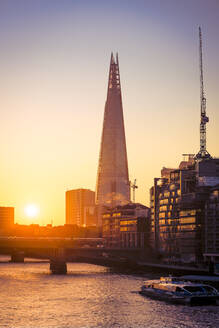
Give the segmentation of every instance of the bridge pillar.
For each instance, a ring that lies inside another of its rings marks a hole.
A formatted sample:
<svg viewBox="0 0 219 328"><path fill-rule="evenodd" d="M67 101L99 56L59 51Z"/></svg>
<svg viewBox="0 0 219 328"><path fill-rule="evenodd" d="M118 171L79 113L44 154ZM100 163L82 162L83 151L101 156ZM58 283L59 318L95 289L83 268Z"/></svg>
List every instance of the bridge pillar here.
<svg viewBox="0 0 219 328"><path fill-rule="evenodd" d="M20 251L13 251L12 255L11 253L11 258L10 262L17 263L23 263L24 261L24 252Z"/></svg>
<svg viewBox="0 0 219 328"><path fill-rule="evenodd" d="M50 258L50 270L52 274L66 274L67 272L67 266L65 258L65 251L63 248L59 248L57 249L53 249L53 253L51 257Z"/></svg>

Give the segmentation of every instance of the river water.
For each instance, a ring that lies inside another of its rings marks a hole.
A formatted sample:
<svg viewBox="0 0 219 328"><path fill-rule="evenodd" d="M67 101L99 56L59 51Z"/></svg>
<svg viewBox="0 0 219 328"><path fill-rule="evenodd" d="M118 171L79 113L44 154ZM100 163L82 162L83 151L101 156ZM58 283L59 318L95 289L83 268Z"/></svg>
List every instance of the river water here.
<svg viewBox="0 0 219 328"><path fill-rule="evenodd" d="M219 327L219 307L213 305L193 307L168 304L164 302L150 299L138 294L143 281L147 278L153 278L153 276L145 276L114 273L101 266L73 263L68 264L68 275L50 275L49 270L49 263L27 262L23 264L7 263L0 263L0 328L6 327L15 328L93 328L102 327L129 328L185 328L189 327L214 328Z"/></svg>

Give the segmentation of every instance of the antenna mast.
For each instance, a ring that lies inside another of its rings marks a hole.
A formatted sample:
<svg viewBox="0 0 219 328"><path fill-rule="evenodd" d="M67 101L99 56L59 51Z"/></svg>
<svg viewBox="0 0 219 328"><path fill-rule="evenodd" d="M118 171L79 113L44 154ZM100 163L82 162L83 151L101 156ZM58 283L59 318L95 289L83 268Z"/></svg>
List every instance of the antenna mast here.
<svg viewBox="0 0 219 328"><path fill-rule="evenodd" d="M209 121L209 119L206 115L206 100L204 92L203 72L203 68L202 51L202 38L201 27L199 27L199 55L200 75L200 105L201 109L200 134L200 149L197 155L196 154L196 159L212 158L211 157L211 156L206 149L206 125Z"/></svg>

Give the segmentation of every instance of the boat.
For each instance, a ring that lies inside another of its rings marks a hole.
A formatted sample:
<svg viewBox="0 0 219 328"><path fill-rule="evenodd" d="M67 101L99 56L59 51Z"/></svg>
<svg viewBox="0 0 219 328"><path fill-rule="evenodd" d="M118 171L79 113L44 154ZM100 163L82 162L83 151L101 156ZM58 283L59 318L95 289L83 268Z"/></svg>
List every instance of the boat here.
<svg viewBox="0 0 219 328"><path fill-rule="evenodd" d="M198 283L206 284L212 286L218 290L219 290L219 278L218 276L196 275L183 275L185 276L181 276L178 278L182 281L187 281L191 282Z"/></svg>
<svg viewBox="0 0 219 328"><path fill-rule="evenodd" d="M219 305L219 292L213 287L205 284L189 282L181 281L177 278L171 277L162 277L158 280L146 280L141 288L140 294L156 299L166 301L177 304L191 305L208 304L214 304Z"/></svg>

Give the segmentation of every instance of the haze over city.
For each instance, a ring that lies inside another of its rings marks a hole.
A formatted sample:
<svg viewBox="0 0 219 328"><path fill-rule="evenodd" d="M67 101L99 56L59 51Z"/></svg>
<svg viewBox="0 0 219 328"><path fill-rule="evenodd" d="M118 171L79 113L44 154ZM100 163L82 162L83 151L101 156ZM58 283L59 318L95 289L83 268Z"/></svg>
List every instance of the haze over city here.
<svg viewBox="0 0 219 328"><path fill-rule="evenodd" d="M202 26L203 38L204 83L207 102L207 113L210 119L207 129L207 149L212 156L219 157L218 145L219 135L217 127L219 123L218 77L219 73L218 53L219 5L218 1L139 1L58 1L54 0L40 1L1 1L0 4L1 75L0 80L1 95L0 99L1 117L0 140L1 157L0 166L0 206L15 206L15 221L19 223L34 223L45 224L53 221L54 225L64 224L65 191L69 189L84 188L95 189L103 117L107 88L109 64L111 51L119 52L119 60L130 180L137 179L138 189L136 193L136 201L149 205L149 189L153 183L153 178L160 175L160 170L163 166L174 167L180 162L182 153L197 153L199 149L199 131L200 117L198 31L198 26ZM26 210L29 203L37 205L39 212L29 218Z"/></svg>

